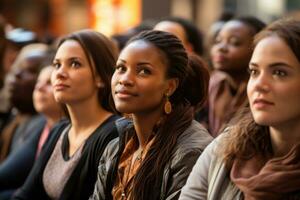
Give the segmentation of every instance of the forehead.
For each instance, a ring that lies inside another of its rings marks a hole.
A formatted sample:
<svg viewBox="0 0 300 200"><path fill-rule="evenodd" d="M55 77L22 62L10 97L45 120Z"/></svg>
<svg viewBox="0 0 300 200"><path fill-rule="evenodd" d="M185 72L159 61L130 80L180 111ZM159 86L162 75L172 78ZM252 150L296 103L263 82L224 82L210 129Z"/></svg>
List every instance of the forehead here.
<svg viewBox="0 0 300 200"><path fill-rule="evenodd" d="M299 63L299 62L297 58L291 49L284 40L279 37L275 35L272 35L265 38L264 38L258 42L254 49L253 55L251 59L251 62L257 62L263 60L263 61L276 62L290 62Z"/></svg>
<svg viewBox="0 0 300 200"><path fill-rule="evenodd" d="M130 59L131 61L135 61L141 62L145 61L150 62L158 62L165 63L166 60L163 52L152 44L143 40L138 40L132 42L124 48L119 57L119 59L125 59L123 60Z"/></svg>
<svg viewBox="0 0 300 200"><path fill-rule="evenodd" d="M79 42L75 40L71 40L71 39L63 42L58 48L55 56L56 58L60 56L66 56L71 54L74 57L85 57L85 54L83 49Z"/></svg>
<svg viewBox="0 0 300 200"><path fill-rule="evenodd" d="M232 20L224 24L224 25L221 29L219 35L224 35L229 33L230 34L238 34L247 36L251 36L252 38L252 31L251 27L240 21L236 20Z"/></svg>

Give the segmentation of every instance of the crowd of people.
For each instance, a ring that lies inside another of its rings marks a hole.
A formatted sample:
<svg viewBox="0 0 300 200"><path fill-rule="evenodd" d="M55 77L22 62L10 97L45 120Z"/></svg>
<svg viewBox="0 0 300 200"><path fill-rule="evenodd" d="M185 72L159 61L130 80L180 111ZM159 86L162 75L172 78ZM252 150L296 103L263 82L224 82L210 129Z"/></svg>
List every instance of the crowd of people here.
<svg viewBox="0 0 300 200"><path fill-rule="evenodd" d="M88 29L79 30L62 36L50 44L40 41L33 32L25 40L15 40L13 36L15 30L7 30L4 19L0 21L0 200L143 200L241 199L249 200L278 199L300 199L300 21L282 18L268 24L252 16L231 16L215 24L209 35L205 35L190 21L177 17L164 18L152 26L142 24L123 34L108 37L97 31ZM27 31L19 29L17 35Z"/></svg>

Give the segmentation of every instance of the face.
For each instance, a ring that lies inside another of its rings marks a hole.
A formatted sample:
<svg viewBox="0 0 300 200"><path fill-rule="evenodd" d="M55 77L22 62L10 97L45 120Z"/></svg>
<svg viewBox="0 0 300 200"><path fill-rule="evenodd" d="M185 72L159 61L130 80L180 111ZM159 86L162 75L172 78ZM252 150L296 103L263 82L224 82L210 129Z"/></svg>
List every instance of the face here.
<svg viewBox="0 0 300 200"><path fill-rule="evenodd" d="M154 27L154 30L158 30L168 32L173 34L179 38L182 42L186 50L192 51L192 48L189 42L188 42L186 34L184 28L179 24L175 22L167 21L163 21L159 23Z"/></svg>
<svg viewBox="0 0 300 200"><path fill-rule="evenodd" d="M30 57L26 57L21 61L19 66L14 70L12 79L9 83L9 86L11 94L11 103L17 108L21 111L28 111L33 108L33 103L32 96L36 81L38 76L39 68L36 63L37 62L36 58Z"/></svg>
<svg viewBox="0 0 300 200"><path fill-rule="evenodd" d="M164 101L164 96L168 91L172 89L170 84L171 80L166 78L166 74L167 66L164 61L164 57L160 51L157 48L150 44L141 40L139 40L131 43L122 51L118 59L115 72L112 78L112 91L113 97L117 110L122 113L131 113L135 114L140 113L147 113L155 111L162 112L162 105Z"/></svg>
<svg viewBox="0 0 300 200"><path fill-rule="evenodd" d="M254 119L258 124L270 126L290 125L294 123L299 124L300 120L300 64L292 51L289 47L283 40L276 36L270 36L261 40L256 46L249 66L251 74L248 84L247 91L251 109Z"/></svg>
<svg viewBox="0 0 300 200"><path fill-rule="evenodd" d="M217 36L213 45L211 49L211 56L214 69L221 70L227 72L246 70L252 53L251 47L252 43L253 35L251 28L243 23L238 21L229 21L223 26L221 30Z"/></svg>
<svg viewBox="0 0 300 200"><path fill-rule="evenodd" d="M97 98L98 87L101 83L98 77L93 76L93 67L89 63L84 51L81 46L77 41L73 40L67 40L61 44L57 51L53 62L54 70L52 74L51 81L53 86L55 99L61 103L67 104L71 104L89 100L92 98Z"/></svg>
<svg viewBox="0 0 300 200"><path fill-rule="evenodd" d="M53 88L51 84L51 74L54 69L51 67L46 67L41 71L37 80L33 94L33 98L34 106L37 112L42 113L46 115L58 115L61 111L60 105L55 101L53 93Z"/></svg>

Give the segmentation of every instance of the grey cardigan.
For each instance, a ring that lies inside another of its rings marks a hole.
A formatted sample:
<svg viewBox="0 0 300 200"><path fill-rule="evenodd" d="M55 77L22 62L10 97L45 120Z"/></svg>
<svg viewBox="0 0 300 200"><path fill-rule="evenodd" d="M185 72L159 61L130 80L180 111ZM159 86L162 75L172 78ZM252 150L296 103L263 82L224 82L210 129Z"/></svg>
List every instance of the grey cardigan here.
<svg viewBox="0 0 300 200"><path fill-rule="evenodd" d="M186 129L183 133L178 139L177 144L172 154L171 160L167 163L164 169L164 175L162 181L162 185L160 191L156 191L160 193L160 199L164 199L169 200L174 199L178 199L182 188L186 182L186 181L191 170L197 159L204 149L212 140L212 138L205 128L196 121L192 121L190 127ZM113 167L113 158L115 158L118 152L119 146L119 137L109 143L100 161L98 169L98 174L97 181L95 186L94 193L90 198L90 200L103 200L108 198L104 195L107 193L112 191L107 191L107 186L106 186L108 175L109 169Z"/></svg>
<svg viewBox="0 0 300 200"><path fill-rule="evenodd" d="M182 200L236 200L244 199L242 193L231 181L229 176L229 172L226 168L221 158L217 155L218 148L222 148L220 142L224 136L221 135L213 141L205 150L201 155L197 161L190 174L186 184L183 188L179 199ZM227 134L226 132L222 134Z"/></svg>

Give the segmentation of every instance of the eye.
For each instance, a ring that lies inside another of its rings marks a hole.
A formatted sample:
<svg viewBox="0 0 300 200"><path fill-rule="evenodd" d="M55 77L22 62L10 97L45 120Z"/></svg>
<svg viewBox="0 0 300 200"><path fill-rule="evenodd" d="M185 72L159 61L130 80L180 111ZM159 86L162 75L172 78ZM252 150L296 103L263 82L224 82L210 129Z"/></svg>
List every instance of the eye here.
<svg viewBox="0 0 300 200"><path fill-rule="evenodd" d="M143 75L148 75L152 74L151 70L145 67L143 67L138 70L138 74Z"/></svg>
<svg viewBox="0 0 300 200"><path fill-rule="evenodd" d="M122 64L118 64L118 66L117 64L115 68L117 72L121 72L121 73L126 71L126 67Z"/></svg>
<svg viewBox="0 0 300 200"><path fill-rule="evenodd" d="M287 73L283 70L281 70L277 69L273 71L273 75L281 77L283 77L287 75Z"/></svg>
<svg viewBox="0 0 300 200"><path fill-rule="evenodd" d="M234 37L232 37L231 39L230 37L229 43L234 46L239 46L241 42L240 41L238 38Z"/></svg>
<svg viewBox="0 0 300 200"><path fill-rule="evenodd" d="M57 62L53 62L52 65L55 69L58 69L61 65L61 64Z"/></svg>
<svg viewBox="0 0 300 200"><path fill-rule="evenodd" d="M73 68L77 68L81 66L81 63L80 62L76 60L72 60L71 63L71 67Z"/></svg>
<svg viewBox="0 0 300 200"><path fill-rule="evenodd" d="M222 41L221 38L222 37L216 37L214 41L214 44L218 44Z"/></svg>
<svg viewBox="0 0 300 200"><path fill-rule="evenodd" d="M248 68L248 72L250 75L251 76L256 76L258 74L258 70L253 68Z"/></svg>

